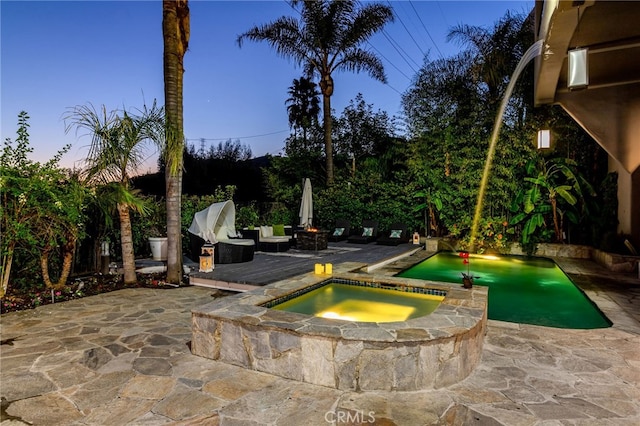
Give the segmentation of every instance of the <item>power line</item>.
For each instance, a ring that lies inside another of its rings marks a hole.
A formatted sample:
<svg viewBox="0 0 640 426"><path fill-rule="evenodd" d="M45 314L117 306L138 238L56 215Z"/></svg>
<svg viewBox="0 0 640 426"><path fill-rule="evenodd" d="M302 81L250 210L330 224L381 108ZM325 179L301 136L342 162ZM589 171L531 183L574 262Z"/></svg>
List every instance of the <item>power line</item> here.
<svg viewBox="0 0 640 426"><path fill-rule="evenodd" d="M398 19L409 36L413 41L414 43L418 48L424 57L426 54L422 49L418 42L415 39L412 34L409 30L400 16L395 10L389 1L386 2L390 5L388 6L393 10L394 14Z"/></svg>
<svg viewBox="0 0 640 426"><path fill-rule="evenodd" d="M429 46L429 41L425 38L419 37L421 33L420 27L415 23L413 18L414 12L406 9L405 4L409 2L401 1L395 3L394 10L398 16L401 14L405 16L405 22L409 24L412 28L410 30L412 35L415 35L415 39L422 38L418 44L421 52L425 54L424 50L427 50L426 54L428 54L428 48L426 47L423 49L421 46Z"/></svg>
<svg viewBox="0 0 640 426"><path fill-rule="evenodd" d="M409 3L414 11L419 20L432 43L436 50L437 50L439 54L441 59L444 59L444 56L435 42L431 35L414 6L412 1L410 0L409 1Z"/></svg>
<svg viewBox="0 0 640 426"><path fill-rule="evenodd" d="M219 138L186 138L186 141L223 141L237 139L248 139L267 136L273 135L286 132L290 130L289 129L283 130L268 133L246 136L229 137Z"/></svg>
<svg viewBox="0 0 640 426"><path fill-rule="evenodd" d="M447 27L449 27L449 25L447 21L446 17L440 3L440 1L436 1L436 5L437 4L440 11L443 19Z"/></svg>
<svg viewBox="0 0 640 426"><path fill-rule="evenodd" d="M388 83L383 83L387 86L400 95L404 95L401 92L394 87L392 86Z"/></svg>
<svg viewBox="0 0 640 426"><path fill-rule="evenodd" d="M390 37L384 29L381 31L383 35L400 56L411 69L414 73L417 73L417 71L413 66L407 59L408 58L412 59L410 57L399 45L397 47L397 42ZM415 64L419 68L418 64L414 62Z"/></svg>
<svg viewBox="0 0 640 426"><path fill-rule="evenodd" d="M367 40L367 44L373 49L386 61L401 74L408 80L412 79L406 75L403 71L394 64L380 52L381 51L374 46L368 41Z"/></svg>

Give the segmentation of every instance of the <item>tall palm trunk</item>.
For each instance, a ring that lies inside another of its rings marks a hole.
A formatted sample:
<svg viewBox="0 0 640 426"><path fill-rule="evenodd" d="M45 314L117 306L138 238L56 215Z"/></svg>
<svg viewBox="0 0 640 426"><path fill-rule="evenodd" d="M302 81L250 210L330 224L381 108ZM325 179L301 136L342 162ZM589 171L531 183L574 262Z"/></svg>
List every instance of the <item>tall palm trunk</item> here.
<svg viewBox="0 0 640 426"><path fill-rule="evenodd" d="M177 284L181 284L182 268L182 252L181 229L181 202L182 170L174 173L167 172L166 179L166 195L167 217L167 250L167 282ZM182 164L182 158L178 161Z"/></svg>
<svg viewBox="0 0 640 426"><path fill-rule="evenodd" d="M326 180L327 186L331 186L333 184L334 176L332 139L331 98L334 88L334 84L331 75L325 74L321 79L319 84L323 95L323 122L326 163Z"/></svg>
<svg viewBox="0 0 640 426"><path fill-rule="evenodd" d="M124 284L135 284L137 280L135 269L135 260L133 246L133 236L130 215L130 207L126 204L118 203L117 207L120 223L122 256L124 277Z"/></svg>
<svg viewBox="0 0 640 426"><path fill-rule="evenodd" d="M188 0L163 0L163 29L164 51L163 59L165 99L166 129L166 192L168 249L167 258L167 282L177 284L181 283L182 271L181 212L181 196L184 141L183 118L183 81L184 67L183 61L188 45L190 27L189 22Z"/></svg>
<svg viewBox="0 0 640 426"><path fill-rule="evenodd" d="M326 179L327 186L331 186L333 183L334 173L332 148L332 139L331 135L332 127L331 117L330 96L326 95L323 95L323 117L324 121L323 125L324 131L324 138L326 161Z"/></svg>

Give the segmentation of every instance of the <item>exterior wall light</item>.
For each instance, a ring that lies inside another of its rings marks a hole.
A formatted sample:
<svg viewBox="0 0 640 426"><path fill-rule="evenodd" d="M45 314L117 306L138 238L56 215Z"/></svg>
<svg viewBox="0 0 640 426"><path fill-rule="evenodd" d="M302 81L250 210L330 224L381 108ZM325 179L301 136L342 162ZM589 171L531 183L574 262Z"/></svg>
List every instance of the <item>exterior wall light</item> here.
<svg viewBox="0 0 640 426"><path fill-rule="evenodd" d="M589 84L588 55L588 48L577 48L572 50L568 51L568 75L567 82L569 90L585 89Z"/></svg>
<svg viewBox="0 0 640 426"><path fill-rule="evenodd" d="M550 148L551 137L550 130L546 129L542 130L539 130L537 134L537 145L538 149L546 149Z"/></svg>

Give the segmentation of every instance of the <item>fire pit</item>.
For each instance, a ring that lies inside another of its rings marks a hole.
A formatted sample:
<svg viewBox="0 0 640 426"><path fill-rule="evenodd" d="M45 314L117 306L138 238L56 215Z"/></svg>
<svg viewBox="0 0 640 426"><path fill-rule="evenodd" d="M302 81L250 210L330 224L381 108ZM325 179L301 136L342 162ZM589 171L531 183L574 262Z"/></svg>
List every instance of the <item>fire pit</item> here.
<svg viewBox="0 0 640 426"><path fill-rule="evenodd" d="M313 228L309 228L308 230L302 231L297 231L297 248L301 250L311 250L315 251L327 249L328 243L328 231L324 231Z"/></svg>

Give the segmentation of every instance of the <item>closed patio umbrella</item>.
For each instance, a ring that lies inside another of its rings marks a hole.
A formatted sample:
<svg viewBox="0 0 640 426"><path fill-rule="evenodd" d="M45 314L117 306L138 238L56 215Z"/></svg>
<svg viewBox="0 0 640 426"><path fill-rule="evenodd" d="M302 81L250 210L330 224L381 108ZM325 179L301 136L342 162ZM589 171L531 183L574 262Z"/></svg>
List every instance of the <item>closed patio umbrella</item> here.
<svg viewBox="0 0 640 426"><path fill-rule="evenodd" d="M304 182L304 186L301 203L299 214L300 220L300 226L307 228L312 226L313 214L313 208L312 191L310 179L306 178Z"/></svg>

